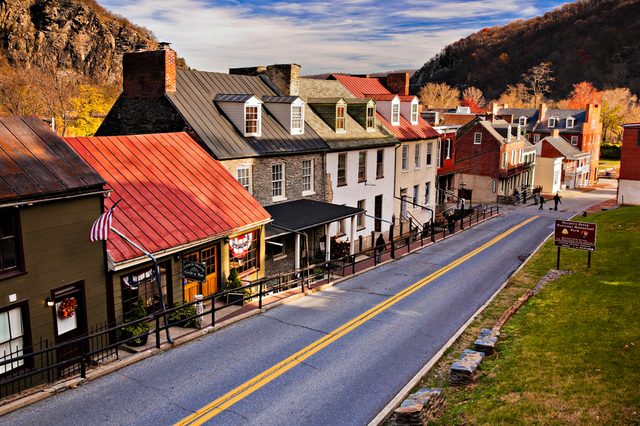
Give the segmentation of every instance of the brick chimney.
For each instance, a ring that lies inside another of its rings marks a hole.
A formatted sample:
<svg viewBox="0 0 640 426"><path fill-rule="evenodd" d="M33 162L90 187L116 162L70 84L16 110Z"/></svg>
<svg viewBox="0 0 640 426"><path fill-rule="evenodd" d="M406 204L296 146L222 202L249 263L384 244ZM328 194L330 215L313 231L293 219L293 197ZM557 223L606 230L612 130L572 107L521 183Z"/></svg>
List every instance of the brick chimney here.
<svg viewBox="0 0 640 426"><path fill-rule="evenodd" d="M540 104L538 110L538 123L539 123L546 119L544 118L546 117L547 109L546 102L545 104L544 102Z"/></svg>
<svg viewBox="0 0 640 426"><path fill-rule="evenodd" d="M271 83L276 86L283 96L299 96L299 85L301 66L297 64L274 64L266 67L266 74Z"/></svg>
<svg viewBox="0 0 640 426"><path fill-rule="evenodd" d="M140 51L125 53L123 57L123 89L122 96L133 98L151 98L160 97L169 92L175 92L176 88L176 52L169 47L168 43L160 43L161 49L154 51Z"/></svg>
<svg viewBox="0 0 640 426"><path fill-rule="evenodd" d="M391 73L387 75L386 80L386 86L389 91L395 94L403 96L409 95L409 85L410 79L408 71L403 73Z"/></svg>
<svg viewBox="0 0 640 426"><path fill-rule="evenodd" d="M551 132L551 137L556 138L560 136L560 129L553 128Z"/></svg>

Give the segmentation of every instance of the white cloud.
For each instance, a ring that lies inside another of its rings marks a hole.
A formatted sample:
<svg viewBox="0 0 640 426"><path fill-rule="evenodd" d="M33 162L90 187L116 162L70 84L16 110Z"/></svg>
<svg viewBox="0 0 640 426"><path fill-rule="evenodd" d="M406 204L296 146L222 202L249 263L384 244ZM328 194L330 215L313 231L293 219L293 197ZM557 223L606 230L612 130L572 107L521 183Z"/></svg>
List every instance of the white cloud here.
<svg viewBox="0 0 640 426"><path fill-rule="evenodd" d="M361 73L404 68L418 68L446 45L484 26L474 18L480 15L497 16L505 12L533 15L536 9L530 7L526 10L525 2L518 0L466 1L462 3L448 3L444 1L411 1L386 3L386 8L376 1L364 0L295 3L283 2L272 5L268 16L246 5L225 6L210 4L202 0L102 0L104 6L136 23L152 30L159 40L171 42L173 47L191 66L201 70L222 71L235 67L295 62L301 65L303 74L337 71ZM401 26L403 19L418 19L435 21L430 26L411 24ZM442 24L437 20L456 17L461 20L460 25ZM469 17L471 22L464 23L463 17Z"/></svg>

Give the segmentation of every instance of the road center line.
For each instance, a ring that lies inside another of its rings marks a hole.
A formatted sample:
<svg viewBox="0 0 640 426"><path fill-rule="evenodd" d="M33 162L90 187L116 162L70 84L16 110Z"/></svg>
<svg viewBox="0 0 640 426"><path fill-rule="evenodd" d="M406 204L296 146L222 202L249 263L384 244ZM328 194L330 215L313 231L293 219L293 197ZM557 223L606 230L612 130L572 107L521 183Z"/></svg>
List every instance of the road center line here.
<svg viewBox="0 0 640 426"><path fill-rule="evenodd" d="M211 419L233 405L288 371L324 348L342 337L423 287L506 237L539 217L533 216L495 237L491 240L442 268L425 277L373 307L314 342L220 397L175 424L177 425L200 425Z"/></svg>

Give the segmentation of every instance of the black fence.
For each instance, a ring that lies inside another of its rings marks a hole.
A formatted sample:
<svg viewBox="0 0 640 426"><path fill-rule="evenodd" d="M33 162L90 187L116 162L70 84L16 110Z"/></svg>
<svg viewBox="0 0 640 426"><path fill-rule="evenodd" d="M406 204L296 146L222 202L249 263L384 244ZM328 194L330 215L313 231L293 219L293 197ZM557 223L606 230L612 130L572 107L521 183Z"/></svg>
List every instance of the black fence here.
<svg viewBox="0 0 640 426"><path fill-rule="evenodd" d="M316 286L359 272L404 252L408 252L448 237L463 229L500 213L498 206L479 206L457 212L442 223L431 222L423 226L415 226L407 233L391 240L382 247L373 247L357 254L310 265L304 268L251 282L241 287L219 292L194 302L190 302L151 314L144 318L115 326L104 325L91 329L87 335L56 345L51 345L45 339L31 346L0 355L0 379L0 397L5 397L35 386L78 375L86 378L87 370L103 362L119 358L119 350L122 345L140 346L146 344L151 335L155 341L155 347L160 348L163 334L173 326L197 327L209 318L211 326L215 325L221 310L233 305L244 305L248 302L254 304L256 309L262 309L264 298L284 292L303 292Z"/></svg>

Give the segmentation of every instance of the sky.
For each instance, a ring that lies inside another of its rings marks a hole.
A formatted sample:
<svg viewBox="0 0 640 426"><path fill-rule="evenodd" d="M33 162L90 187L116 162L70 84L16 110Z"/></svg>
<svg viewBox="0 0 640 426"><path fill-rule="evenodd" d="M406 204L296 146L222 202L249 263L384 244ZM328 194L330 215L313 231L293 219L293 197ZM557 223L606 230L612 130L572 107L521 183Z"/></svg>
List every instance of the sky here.
<svg viewBox="0 0 640 426"><path fill-rule="evenodd" d="M383 1L363 0L294 1L287 0L98 0L102 6L152 31L158 40L170 42L179 55L185 58L189 66L201 70L225 72L230 68L283 63L296 63L301 65L303 75L331 72L366 73L418 68L447 45L480 29L505 24L517 19L526 19L543 14L567 2L562 0L392 0Z"/></svg>

